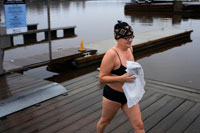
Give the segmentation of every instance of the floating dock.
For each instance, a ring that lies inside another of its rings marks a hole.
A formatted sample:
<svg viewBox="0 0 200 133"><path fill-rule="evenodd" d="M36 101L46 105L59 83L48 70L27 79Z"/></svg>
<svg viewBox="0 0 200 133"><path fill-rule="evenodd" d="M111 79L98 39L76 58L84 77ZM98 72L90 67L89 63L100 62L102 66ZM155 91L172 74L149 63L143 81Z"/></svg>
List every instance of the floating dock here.
<svg viewBox="0 0 200 133"><path fill-rule="evenodd" d="M37 107L33 106L7 116L7 119L0 120L0 132L18 132L23 133L36 132L47 133L51 132L66 133L95 133L98 120L100 119L102 107L102 99L103 87L98 80L98 72L96 71L91 73L72 79L62 83L61 84L68 89L68 96L63 96L61 95L43 102ZM148 79L146 79L146 84L145 88L146 92L140 102L140 106L144 123L144 129L149 133L177 133L181 132L190 133L199 133L200 131L199 125L200 121L200 91L192 88L187 88L171 84ZM121 110L120 110L105 130L106 133L123 133L134 132L126 116Z"/></svg>
<svg viewBox="0 0 200 133"><path fill-rule="evenodd" d="M124 8L125 12L144 11L142 12L161 12L159 13L166 12L180 13L188 13L199 14L200 12L200 3L198 2L188 2L174 1L176 2L166 3L159 3L143 4L131 3L127 3Z"/></svg>
<svg viewBox="0 0 200 133"><path fill-rule="evenodd" d="M32 68L59 63L71 60L75 66L80 67L81 67L95 63L101 61L102 58L106 51L112 47L116 44L116 40L112 39L108 40L102 41L96 43L86 44L84 44L85 50L86 51L81 52L78 47L75 47L61 50L53 52L52 55L52 60L49 59L49 53L46 53L29 57L7 61L4 61L3 65L6 72L24 71ZM132 44L134 51L135 52L139 51L153 47L183 40L186 38L190 38L190 33L191 35L192 30L188 30L168 29L163 29L159 30L152 31L136 34L136 36Z"/></svg>
<svg viewBox="0 0 200 133"><path fill-rule="evenodd" d="M134 50L134 52L140 51L154 47L160 45L166 45L170 43L176 42L190 38L190 33L191 35L192 30L188 30L172 29L160 29L162 30L158 30L141 33L136 34L134 40L133 38L132 46ZM85 44L85 48L92 48L97 50L96 54L86 57L81 57L74 60L75 63L77 67L81 67L89 64L93 62L97 62L101 60L107 50L116 45L116 40L114 39L110 39L112 40L108 40L97 42L98 43Z"/></svg>
<svg viewBox="0 0 200 133"><path fill-rule="evenodd" d="M14 72L22 72L30 69L47 65L51 65L53 64L60 63L75 59L81 57L85 56L85 53L93 55L94 54L98 51L97 50L87 49L84 50L86 51L79 51L79 49L78 47L74 47L72 48L63 49L56 51L52 52L52 58L50 61L49 57L49 53L45 53L32 56L18 59L6 61L3 62L3 66L5 71L5 73Z"/></svg>

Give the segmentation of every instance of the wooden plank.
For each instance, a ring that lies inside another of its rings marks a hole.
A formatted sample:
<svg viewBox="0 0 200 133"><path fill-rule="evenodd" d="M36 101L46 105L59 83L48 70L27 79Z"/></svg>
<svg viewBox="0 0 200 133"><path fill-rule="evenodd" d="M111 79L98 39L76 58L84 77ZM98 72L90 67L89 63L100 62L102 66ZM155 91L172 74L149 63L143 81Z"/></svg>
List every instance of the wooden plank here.
<svg viewBox="0 0 200 133"><path fill-rule="evenodd" d="M1 84L1 91L3 92L4 96L1 95L1 97L4 97L4 99L9 99L7 98L15 96L17 95L21 95L31 90L32 91L33 91L39 87L43 85L47 85L51 83L51 82L33 78L22 75L22 76L17 74L18 76L13 79L13 77L11 80L7 80L7 75L0 76L2 77L0 78ZM14 75L16 75L15 73ZM8 94L9 92L9 96ZM6 92L8 93L5 93Z"/></svg>
<svg viewBox="0 0 200 133"><path fill-rule="evenodd" d="M179 106L171 113L166 117L159 122L159 124L158 124L152 128L149 132L149 133L153 133L166 132L169 127L170 129L171 125L172 127L174 123L183 116L184 116L184 115L194 104L194 102L189 101L185 101L184 103Z"/></svg>
<svg viewBox="0 0 200 133"><path fill-rule="evenodd" d="M126 121L125 121L118 126L118 127L109 131L112 133L116 133L117 131L117 133L126 132L132 129L132 127L128 119L126 117ZM146 91L141 101L140 102L140 107L141 111L148 106L150 105L146 104L147 105L143 104L147 101L149 101L145 99L147 99L151 100L148 98L153 97L154 97L155 92L151 91ZM116 120L116 118L113 118L115 119L111 122L114 124Z"/></svg>
<svg viewBox="0 0 200 133"><path fill-rule="evenodd" d="M200 125L199 127L200 120L200 116L199 114L197 118L196 116L196 118L192 124L183 132L187 133L199 133L200 131Z"/></svg>
<svg viewBox="0 0 200 133"><path fill-rule="evenodd" d="M184 99L176 98L167 104L161 109L157 112L155 113L150 117L144 121L145 129L145 131L149 131L148 132L157 124L164 118L169 114L180 105L184 102Z"/></svg>
<svg viewBox="0 0 200 133"><path fill-rule="evenodd" d="M111 129L112 127L115 127L120 124L117 123L123 123L124 118L126 120L127 120L127 116L126 118L125 116L121 110L118 110L120 111L116 114L115 118L111 121L110 125L106 128L106 133L107 132L109 132ZM94 117L97 119L91 122L86 125L85 125L82 127L80 128L79 126L79 129L75 130L75 132L80 131L85 131L87 128L87 131L92 132L90 133L96 132L96 127L97 123L100 118L101 113L97 116L99 117ZM148 92L150 93L145 93L144 98L149 97L152 95L152 92ZM110 130L107 130L108 129L110 129Z"/></svg>
<svg viewBox="0 0 200 133"><path fill-rule="evenodd" d="M88 52L95 53L96 53L96 50L88 49L85 50L87 51L80 52L78 47L74 47L72 48L64 49L62 50L53 52L53 56L51 61L49 58L49 53L45 53L28 57L17 59L11 62L12 61L4 61L4 63L3 64L6 71L7 72L19 71L23 71L28 69L42 66L50 64L53 64L67 61L76 58L84 56L84 53Z"/></svg>
<svg viewBox="0 0 200 133"><path fill-rule="evenodd" d="M176 91L181 90L188 92L200 93L200 90L196 88L197 89L193 88L192 88L181 86L176 85L163 82L154 80L146 79L145 80L147 83L148 84L156 85L164 87L172 88L178 90Z"/></svg>
<svg viewBox="0 0 200 133"><path fill-rule="evenodd" d="M94 87L96 86L98 82L96 82L79 88L79 90L77 89L74 91L68 92L70 93L66 96L60 96L52 99L45 102L41 103L41 106L37 107L28 108L28 109L18 112L10 116L9 115L9 119L5 120L3 125L0 124L0 132L9 128L5 128L1 126L5 125L9 125L11 127L16 127L16 126L27 122L28 121L32 120L33 118L37 117L54 110L54 109L58 108L62 108L62 106L66 105L70 106L69 104L71 104L71 107L74 103L76 107L76 100L82 99L87 97L87 95L89 95L99 90L99 87ZM23 117L23 119L19 119L22 117ZM77 105L77 107L79 103L80 104L79 102ZM36 114L38 115L35 115Z"/></svg>
<svg viewBox="0 0 200 133"><path fill-rule="evenodd" d="M8 116L8 118L4 120L0 120L0 132L66 132L96 132L96 125L101 115L102 86L98 81L98 72L93 72L86 75L64 82L66 88L70 87L71 88L67 96L60 96L41 103L41 106L37 107L33 106L24 110ZM200 114L199 110L200 108L200 104L194 101L190 101L186 99L176 97L172 95L168 95L164 90L163 86L167 88L164 84L156 85L162 91L155 91L155 89L149 89L148 82L145 88L146 92L143 98L140 102L145 128L146 132L153 132L154 129L156 132L162 130L164 132L184 132L199 132L199 126L198 128ZM106 129L106 132L117 132L121 133L128 132L134 132L127 118L120 110L113 120Z"/></svg>
<svg viewBox="0 0 200 133"><path fill-rule="evenodd" d="M106 132L112 132L112 130L116 129L116 128L121 126L124 122L129 123L129 121L127 121L127 117L121 112L123 111L119 111L115 117L111 122L106 129ZM160 98L160 97L164 95L160 94L153 94L153 92L149 92L145 93L145 94L142 100L141 101L140 107L141 109L142 110L147 107L151 105L152 103L153 102L154 102ZM89 128L91 132L96 132L96 127L97 121L100 119L98 119L92 123L91 123L87 126L88 130ZM131 128L131 126L128 127ZM125 129L124 132L126 131ZM126 126L127 128L127 125Z"/></svg>
<svg viewBox="0 0 200 133"><path fill-rule="evenodd" d="M43 62L49 60L49 53L42 53L44 54L34 55L28 58L31 58L37 60L39 62Z"/></svg>
<svg viewBox="0 0 200 133"><path fill-rule="evenodd" d="M18 79L11 81L7 81L8 87L9 90L12 91L16 90L17 89L23 89L23 87L28 86L31 84L34 84L38 82L38 83L41 82L45 82L40 79L34 79L36 80L32 79L23 77L23 78Z"/></svg>
<svg viewBox="0 0 200 133"><path fill-rule="evenodd" d="M149 84L146 85L146 86L149 90L153 90L158 92L163 93L174 96L190 100L198 102L200 102L200 96L199 98L200 94L199 93L190 91L189 93L189 91L185 91L172 88L168 87L155 85Z"/></svg>
<svg viewBox="0 0 200 133"><path fill-rule="evenodd" d="M144 121L146 119L162 107L172 99L172 97L166 96L165 96L162 94L157 93L153 92L156 93L152 96L147 98L145 98L144 103L143 101L140 105L142 113L142 117ZM127 132L131 130L132 130L132 126L130 125L128 119L122 127L122 125L123 123L115 127L118 127L116 128L112 131L113 133L116 132Z"/></svg>
<svg viewBox="0 0 200 133"><path fill-rule="evenodd" d="M161 99L159 99L155 102L151 104L152 105L142 111L142 113L143 121L147 119L159 110L163 108L163 106L164 106L173 100L173 97L166 95L162 97L159 98Z"/></svg>
<svg viewBox="0 0 200 133"><path fill-rule="evenodd" d="M13 94L18 95L21 94L19 95L26 94L32 92L38 91L37 90L37 89L43 86L48 87L50 87L52 83L50 82L49 82L39 81L41 82L31 83L28 85L22 87L24 88L17 89L11 93L13 93Z"/></svg>
<svg viewBox="0 0 200 133"><path fill-rule="evenodd" d="M65 86L76 83L83 80L88 78L89 77L94 77L98 75L98 73L99 72L96 71L92 72L88 74L83 75L76 78L73 78L73 79L60 83L64 86Z"/></svg>
<svg viewBox="0 0 200 133"><path fill-rule="evenodd" d="M81 111L83 110L84 113L88 113L88 112L90 108L94 108L96 111L96 108L99 108L99 106L101 103L101 98L96 96L101 92L98 92L94 95L89 95L92 97L87 96L86 98L85 96L85 100L79 99L79 104L75 105L76 104L71 103L71 106L67 105L63 106L59 108L54 109L54 110L42 115L42 116L35 118L31 121L29 121L18 126L14 128L13 129L19 132L21 131L26 132L30 132L39 131L49 127L50 128L54 126L62 126L63 123L59 121L61 121L66 119L66 122L72 123L74 119L74 121L79 119L80 117L80 116L77 118L72 117L75 116L80 115ZM85 104L80 104L80 103L84 103ZM64 126L66 126L65 124ZM93 100L90 100L91 99ZM9 133L9 130L8 131Z"/></svg>
<svg viewBox="0 0 200 133"><path fill-rule="evenodd" d="M81 97L83 98L79 98L81 99L77 101L76 100L72 102L72 101L67 104L67 106L65 105L62 105L62 106L60 104L60 109L61 108L63 108L61 107L64 106L66 109L70 111L72 109L71 113L73 113L73 107L76 106L80 106L78 104L82 103L81 102L81 100L86 101L83 99L87 99L87 97ZM59 106L58 107L55 103L55 106L51 106L45 109L47 113L48 112L54 113L53 112L55 111L53 110L58 110L59 108ZM40 117L39 119L38 116L35 116L33 117L33 114L37 113L39 115L42 113L40 112L36 112L31 115L30 116L33 120L34 121L36 120L32 118L36 117L39 121ZM16 120L12 120L12 122L17 122L20 120L18 119L14 119ZM43 109L42 111L45 115L44 116L46 115ZM23 119L26 119L26 117L23 117ZM24 123L25 122L21 123L23 126ZM58 115L57 113L55 116ZM77 107L76 111L78 109ZM15 127L17 127L16 124ZM28 121L31 119L27 120ZM51 110L48 110L49 109ZM43 119L43 116L42 117Z"/></svg>
<svg viewBox="0 0 200 133"><path fill-rule="evenodd" d="M17 78L18 78L18 76L22 77L25 76L18 73L10 73L5 75L0 75L5 78L7 79L5 80L11 80Z"/></svg>
<svg viewBox="0 0 200 133"><path fill-rule="evenodd" d="M101 113L101 101L99 105L98 103L99 108L98 108L93 112L92 113L90 108L90 110L88 110L87 114L88 112L87 116L84 116L85 114L81 112L79 115L81 115L81 119L77 119L77 121L76 121L70 125L66 126L57 132L59 133L63 133L67 132L72 133L80 130L79 128L86 126L87 124L92 122L100 117ZM87 130L91 132L90 129L87 129ZM43 131L43 133L46 133L46 131ZM51 130L46 130L49 131L53 131ZM59 129L58 127L57 129Z"/></svg>
<svg viewBox="0 0 200 133"><path fill-rule="evenodd" d="M185 131L183 130L186 130L192 123L200 114L200 103L196 103L191 109L186 112L185 113L180 119L175 122L177 123L174 123L172 127L170 127L167 131L167 133L181 133ZM194 132L189 132L192 133Z"/></svg>
<svg viewBox="0 0 200 133"><path fill-rule="evenodd" d="M64 93L66 93L66 89L62 86L56 83L50 83L47 85L41 86L36 89L35 88L32 90L20 92L22 93L15 95L13 95L7 98L0 101L0 116L1 118L6 116L12 113L19 111L23 109L31 106L54 97L60 95Z"/></svg>
<svg viewBox="0 0 200 133"><path fill-rule="evenodd" d="M71 90L74 90L74 88L81 87L82 87L88 84L92 83L99 80L96 79L98 78L93 77L89 77L91 78L88 78L84 80L80 81L75 84L68 85L67 88L69 88L69 92Z"/></svg>

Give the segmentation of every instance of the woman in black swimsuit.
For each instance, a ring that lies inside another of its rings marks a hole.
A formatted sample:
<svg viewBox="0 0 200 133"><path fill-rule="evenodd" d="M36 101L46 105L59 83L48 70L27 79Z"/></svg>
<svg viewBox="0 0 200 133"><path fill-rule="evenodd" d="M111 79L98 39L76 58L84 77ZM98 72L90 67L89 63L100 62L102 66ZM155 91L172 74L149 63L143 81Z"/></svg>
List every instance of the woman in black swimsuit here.
<svg viewBox="0 0 200 133"><path fill-rule="evenodd" d="M123 110L123 111L127 116L131 124L134 129L135 133L145 133L139 105L138 103L130 108L128 108L126 98L122 88L124 82L134 82L134 75L129 75L131 74L126 73L126 61L134 61L133 50L131 45L134 37L133 32L131 26L130 26L125 22L118 21L114 28L115 38L117 40L117 44L106 52L102 61L99 74L99 81L102 83L106 83L106 84L103 91L102 114L100 119L97 125L97 132L99 133L103 133L105 128L110 122L114 117L120 108Z"/></svg>

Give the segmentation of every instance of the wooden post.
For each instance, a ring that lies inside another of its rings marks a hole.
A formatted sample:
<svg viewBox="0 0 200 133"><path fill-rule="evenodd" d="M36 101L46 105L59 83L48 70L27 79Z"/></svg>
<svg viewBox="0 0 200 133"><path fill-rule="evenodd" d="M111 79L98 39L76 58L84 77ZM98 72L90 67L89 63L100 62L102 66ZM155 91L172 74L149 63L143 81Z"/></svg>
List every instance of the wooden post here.
<svg viewBox="0 0 200 133"><path fill-rule="evenodd" d="M0 47L0 75L3 74L3 51Z"/></svg>
<svg viewBox="0 0 200 133"><path fill-rule="evenodd" d="M182 10L182 1L180 1L174 0L173 3L173 8L174 12L181 12Z"/></svg>

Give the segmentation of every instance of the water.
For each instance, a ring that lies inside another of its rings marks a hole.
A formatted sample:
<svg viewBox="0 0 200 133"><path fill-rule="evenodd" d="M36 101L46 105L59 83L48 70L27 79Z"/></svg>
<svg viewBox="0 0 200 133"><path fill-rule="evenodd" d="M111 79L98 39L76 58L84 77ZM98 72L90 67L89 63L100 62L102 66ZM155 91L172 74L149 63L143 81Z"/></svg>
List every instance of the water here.
<svg viewBox="0 0 200 133"><path fill-rule="evenodd" d="M199 17L195 18L190 16L169 14L149 13L139 13L125 14L124 9L125 4L129 0L114 0L106 1L108 0L90 1L74 1L68 2L64 0L58 2L50 2L51 12L51 28L58 27L76 25L77 27L75 30L77 37L69 39L63 39L52 42L52 49L55 51L61 48L67 48L80 45L80 40L83 40L85 44L113 38L113 27L117 20L122 20L127 22L132 25L135 33L139 33L152 30L156 30L165 28L188 29L192 29L191 39L192 41L176 47L139 59L138 62L142 64L146 78L162 81L170 83L199 89L200 78L200 74L199 70L200 66L200 47L199 43L200 41L199 34L200 22ZM43 2L33 2L27 5L27 23L39 23L38 28L47 28L47 13L46 4ZM24 55L29 56L46 52L48 52L48 44L45 43L13 49L5 51L5 55L4 60L12 60L18 58L24 57ZM64 77L64 72L59 73L46 71L46 67L42 67L25 72L25 74L34 76L36 77L54 79L59 76ZM14 39L17 45L22 39L19 37ZM43 35L38 35L39 39L43 37ZM0 17L4 20L3 16Z"/></svg>

